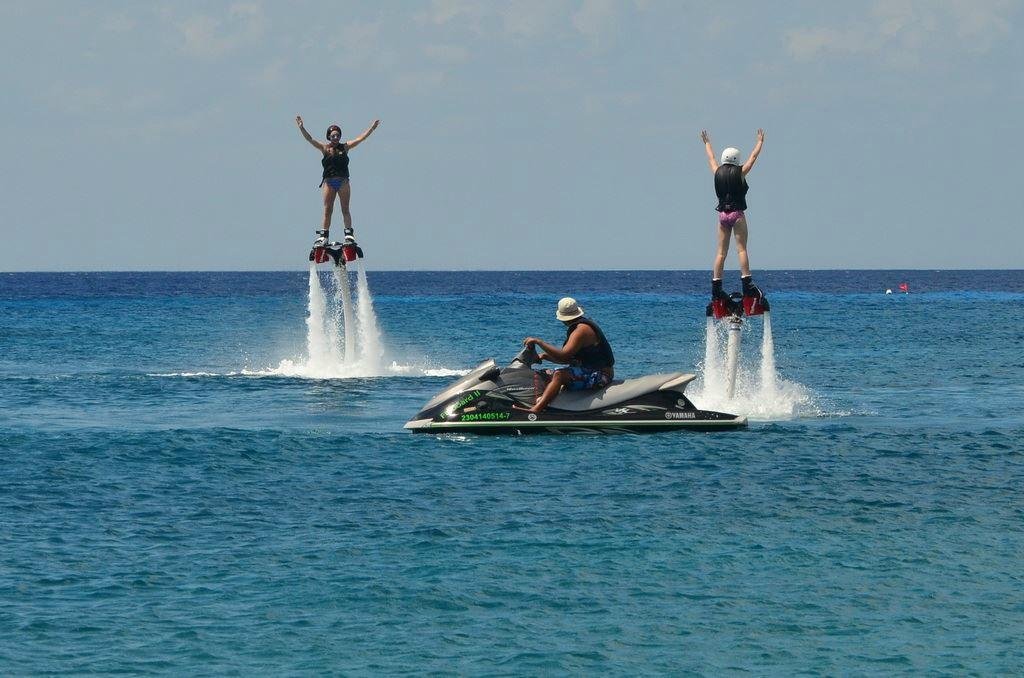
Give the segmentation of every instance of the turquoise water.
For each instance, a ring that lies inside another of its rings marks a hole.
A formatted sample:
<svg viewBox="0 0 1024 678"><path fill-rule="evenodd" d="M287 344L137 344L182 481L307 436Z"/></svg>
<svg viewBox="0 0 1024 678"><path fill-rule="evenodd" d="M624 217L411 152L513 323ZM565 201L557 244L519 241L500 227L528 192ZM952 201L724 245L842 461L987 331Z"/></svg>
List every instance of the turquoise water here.
<svg viewBox="0 0 1024 678"><path fill-rule="evenodd" d="M524 334L561 338L552 310L559 296L574 294L602 326L616 349L619 376L671 370L700 371L704 342L704 272L496 273L369 273L384 355L375 376L295 377L307 356L307 274L0 274L0 570L0 674L112 672L254 674L504 673L996 674L1024 672L1024 500L1024 384L1024 272L776 272L759 276L770 296L780 394L770 408L746 399L752 425L740 432L638 436L528 437L416 436L400 428L432 394L485 357L509 358ZM744 332L744 367L755 374L760 337L756 320ZM912 294L881 295L906 279Z"/></svg>

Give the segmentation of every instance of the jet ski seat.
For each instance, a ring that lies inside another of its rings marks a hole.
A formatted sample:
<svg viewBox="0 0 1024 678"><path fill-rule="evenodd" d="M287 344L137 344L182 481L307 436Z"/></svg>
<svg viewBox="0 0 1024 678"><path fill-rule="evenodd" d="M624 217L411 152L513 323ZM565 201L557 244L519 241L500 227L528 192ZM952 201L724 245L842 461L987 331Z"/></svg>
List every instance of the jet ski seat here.
<svg viewBox="0 0 1024 678"><path fill-rule="evenodd" d="M548 408L568 411L584 411L615 406L650 392L673 389L682 392L686 384L695 379L695 375L678 372L675 373L657 374L622 380L615 380L606 387L594 390L578 391L562 390L550 404Z"/></svg>

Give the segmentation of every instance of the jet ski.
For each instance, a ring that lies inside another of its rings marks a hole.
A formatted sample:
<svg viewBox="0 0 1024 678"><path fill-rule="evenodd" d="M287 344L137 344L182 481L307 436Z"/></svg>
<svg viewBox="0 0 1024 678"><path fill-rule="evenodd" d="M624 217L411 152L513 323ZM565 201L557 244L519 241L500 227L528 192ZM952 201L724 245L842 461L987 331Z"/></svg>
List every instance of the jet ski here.
<svg viewBox="0 0 1024 678"><path fill-rule="evenodd" d="M356 242L352 230L346 227L343 242L327 242L326 231L317 231L318 237L315 239L309 255L309 261L319 264L332 260L335 266L343 266L359 258L363 258L363 251Z"/></svg>
<svg viewBox="0 0 1024 678"><path fill-rule="evenodd" d="M746 426L746 417L720 412L699 409L686 397L685 388L696 376L679 372L614 381L605 388L583 391L562 391L543 412L535 414L521 409L532 406L550 378L546 373L531 368L541 360L533 347L524 348L507 367L498 367L493 359L486 361L432 398L404 427L418 433L470 432L475 433L607 433L618 432L641 433L677 430L713 431Z"/></svg>

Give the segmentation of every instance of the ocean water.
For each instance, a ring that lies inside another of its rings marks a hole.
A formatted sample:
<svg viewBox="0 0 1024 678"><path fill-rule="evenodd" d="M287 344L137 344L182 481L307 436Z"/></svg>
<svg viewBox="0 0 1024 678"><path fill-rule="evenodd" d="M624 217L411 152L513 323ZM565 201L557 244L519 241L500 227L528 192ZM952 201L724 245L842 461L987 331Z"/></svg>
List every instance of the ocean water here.
<svg viewBox="0 0 1024 678"><path fill-rule="evenodd" d="M0 274L0 675L132 673L249 675L472 674L1021 674L1024 666L1024 271L769 271L757 276L772 301L773 398L758 397L763 326L757 319L745 323L739 391L733 405L752 419L740 432L599 436L478 437L411 435L401 427L433 393L484 358L508 359L528 333L558 341L564 332L552 313L559 296L575 295L613 341L619 376L680 370L701 374L705 357L705 272L369 272L360 300L360 365L344 360L343 318L325 311L326 362L311 361L310 280L307 272ZM882 294L907 280L911 294ZM331 280L323 277L324 300L331 306Z"/></svg>

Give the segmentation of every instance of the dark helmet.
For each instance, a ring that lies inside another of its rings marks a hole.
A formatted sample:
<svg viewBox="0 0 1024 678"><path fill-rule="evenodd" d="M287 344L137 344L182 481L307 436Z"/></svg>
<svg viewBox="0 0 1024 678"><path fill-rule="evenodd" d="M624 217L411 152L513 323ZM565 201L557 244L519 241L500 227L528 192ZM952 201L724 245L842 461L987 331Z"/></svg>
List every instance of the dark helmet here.
<svg viewBox="0 0 1024 678"><path fill-rule="evenodd" d="M331 135L332 131L337 130L340 138L342 132L341 128L335 124L331 124L327 129L325 136L329 140Z"/></svg>

